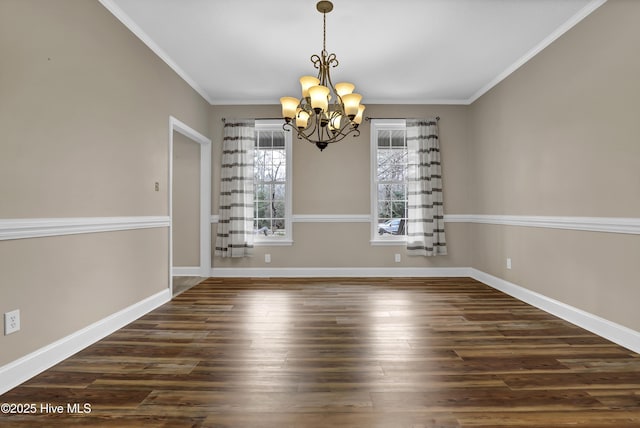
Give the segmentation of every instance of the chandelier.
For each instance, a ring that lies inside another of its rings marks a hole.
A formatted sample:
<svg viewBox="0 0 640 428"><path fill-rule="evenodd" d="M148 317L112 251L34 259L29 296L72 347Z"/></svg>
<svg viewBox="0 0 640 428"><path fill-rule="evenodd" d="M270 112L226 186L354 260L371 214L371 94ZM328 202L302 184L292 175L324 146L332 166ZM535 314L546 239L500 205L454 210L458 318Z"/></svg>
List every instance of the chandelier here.
<svg viewBox="0 0 640 428"><path fill-rule="evenodd" d="M355 138L361 134L358 128L362 121L365 106L360 103L362 96L354 92L355 84L344 82L334 85L331 80L330 67L337 67L339 63L334 53L328 54L326 47L326 14L333 10L333 4L329 1L319 1L316 6L317 10L323 14L323 48L320 55L313 54L310 59L314 66L318 71L317 77L311 76L304 76L300 78L300 82L302 90L302 98L288 97L282 97L280 101L282 105L282 115L285 121L283 128L287 127L296 131L299 139L303 139L314 144L322 151L331 143L340 141L352 133Z"/></svg>

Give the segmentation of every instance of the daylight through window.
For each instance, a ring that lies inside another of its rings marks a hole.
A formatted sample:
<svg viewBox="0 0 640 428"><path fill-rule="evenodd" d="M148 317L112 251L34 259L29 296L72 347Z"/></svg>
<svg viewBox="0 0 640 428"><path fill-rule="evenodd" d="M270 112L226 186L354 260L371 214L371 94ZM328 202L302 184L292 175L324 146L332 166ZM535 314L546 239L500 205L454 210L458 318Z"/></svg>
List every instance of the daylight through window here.
<svg viewBox="0 0 640 428"><path fill-rule="evenodd" d="M282 129L281 124L276 126L256 121L256 138L254 160L254 229L256 236L256 242L263 241L279 241L291 239L290 204L290 135Z"/></svg>
<svg viewBox="0 0 640 428"><path fill-rule="evenodd" d="M381 122L372 121L372 156L374 176L372 180L372 208L374 221L372 233L372 241L388 241L405 240L407 211L407 169L408 155L406 139L406 128L404 120L399 121Z"/></svg>

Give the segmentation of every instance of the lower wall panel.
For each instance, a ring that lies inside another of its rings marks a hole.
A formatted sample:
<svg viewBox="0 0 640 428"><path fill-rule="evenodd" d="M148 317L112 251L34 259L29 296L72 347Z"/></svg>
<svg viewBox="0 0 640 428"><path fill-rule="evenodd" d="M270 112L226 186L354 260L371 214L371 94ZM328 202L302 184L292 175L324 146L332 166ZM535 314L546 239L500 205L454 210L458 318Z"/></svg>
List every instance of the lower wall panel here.
<svg viewBox="0 0 640 428"><path fill-rule="evenodd" d="M445 229L449 255L433 257L407 256L406 245L402 243L390 246L370 245L371 234L370 223L336 223L332 222L314 223L301 222L293 224L293 246L255 246L253 257L236 259L213 257L212 268L328 268L409 268L470 266L471 248L469 239L473 225L466 223L446 223ZM265 263L264 255L268 253L271 257L271 263ZM215 244L216 225L213 225L212 236ZM400 263L395 262L395 254L400 254L401 259Z"/></svg>
<svg viewBox="0 0 640 428"><path fill-rule="evenodd" d="M640 276L640 237L636 235L495 225L475 224L473 228L473 258L472 267L563 303L640 332L640 312L637 307L640 297L638 283ZM513 269L506 269L506 258L511 258Z"/></svg>
<svg viewBox="0 0 640 428"><path fill-rule="evenodd" d="M166 228L134 230L0 241L0 271L2 275L2 286L0 290L0 313L20 308L21 320L21 330L8 336L0 336L0 366L20 358L162 291L169 288L168 245L168 234Z"/></svg>

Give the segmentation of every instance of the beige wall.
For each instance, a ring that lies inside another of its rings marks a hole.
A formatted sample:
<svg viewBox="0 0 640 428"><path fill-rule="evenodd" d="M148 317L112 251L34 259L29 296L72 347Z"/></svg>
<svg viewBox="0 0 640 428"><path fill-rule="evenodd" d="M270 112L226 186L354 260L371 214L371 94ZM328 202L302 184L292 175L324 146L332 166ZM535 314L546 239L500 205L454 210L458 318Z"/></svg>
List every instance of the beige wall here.
<svg viewBox="0 0 640 428"><path fill-rule="evenodd" d="M159 292L167 287L168 259L166 252L168 245L168 235L165 229L146 229L139 230L0 241L0 267L2 284L0 288L0 313L20 308L21 331L7 336L0 336L0 366L73 333L116 312Z"/></svg>
<svg viewBox="0 0 640 428"><path fill-rule="evenodd" d="M172 202L173 263L173 267L195 267L200 265L200 148L200 144L177 132L173 134L173 185Z"/></svg>
<svg viewBox="0 0 640 428"><path fill-rule="evenodd" d="M169 115L174 116L203 133L207 132L208 104L97 1L75 0L1 0L0 5L0 159L0 219L67 217L168 216L168 165ZM0 337L0 366L168 288L168 228L0 241L0 314L15 309L21 309L22 330L14 334ZM154 192L154 182L160 182L160 192Z"/></svg>
<svg viewBox="0 0 640 428"><path fill-rule="evenodd" d="M640 217L640 146L638 134L640 87L640 27L636 24L640 11L640 2L629 0L610 0L472 105L470 109L471 151L473 172L470 182L474 214L489 214L607 217ZM640 238L636 235L613 234L500 226L474 225L473 267L636 330L640 330L640 314L636 304L640 299L638 280L640 276ZM512 257L513 271L504 269L506 257Z"/></svg>
<svg viewBox="0 0 640 428"><path fill-rule="evenodd" d="M446 227L449 255L430 258L407 256L404 246L370 246L370 223L293 223L293 245L289 247L256 247L254 258L235 260L213 257L213 267L385 267L413 267L470 266L470 246L467 241L469 226L458 223L448 223ZM293 215L365 215L370 213L370 124L365 122L361 127L361 136L357 138L348 137L344 141L332 145L321 153L314 145L293 138ZM422 117L441 116L440 127L445 195L445 213L469 213L470 205L467 182L469 167L467 125L468 108L464 106L395 106L373 105L366 108L369 117ZM213 141L213 212L217 214L220 173L219 169L223 128L222 118L276 118L280 116L280 106L212 106L210 134ZM272 263L264 264L264 253L271 254ZM402 263L395 263L394 256L397 252L402 255ZM215 243L215 224L212 235Z"/></svg>

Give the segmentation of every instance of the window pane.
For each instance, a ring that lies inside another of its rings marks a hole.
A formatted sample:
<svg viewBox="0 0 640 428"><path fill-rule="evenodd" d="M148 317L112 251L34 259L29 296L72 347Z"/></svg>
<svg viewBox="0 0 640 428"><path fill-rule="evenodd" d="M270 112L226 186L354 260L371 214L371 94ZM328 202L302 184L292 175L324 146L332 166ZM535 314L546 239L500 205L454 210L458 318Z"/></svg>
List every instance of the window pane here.
<svg viewBox="0 0 640 428"><path fill-rule="evenodd" d="M291 137L282 130L281 125L275 126L271 124L261 124L256 122L256 149L254 169L254 224L257 234L264 238L263 234L268 237L286 236L285 225L285 219L290 213L287 204L287 150Z"/></svg>
<svg viewBox="0 0 640 428"><path fill-rule="evenodd" d="M378 211L373 215L377 223L373 225L374 239L395 239L401 237L406 229L405 224L407 212L407 171L408 153L406 139L406 131L398 121L389 125L383 124L374 124L372 147L375 152L374 160L378 163L372 166L375 170L376 183L374 184L372 197L376 199L374 205Z"/></svg>
<svg viewBox="0 0 640 428"><path fill-rule="evenodd" d="M271 145L275 148L280 148L284 149L285 145L285 140L284 131L276 131L272 133L273 144Z"/></svg>
<svg viewBox="0 0 640 428"><path fill-rule="evenodd" d="M378 133L377 143L379 148L388 148L390 145L391 134L390 131L386 130L380 130Z"/></svg>
<svg viewBox="0 0 640 428"><path fill-rule="evenodd" d="M277 150L276 152L274 149L273 153L272 164L273 172L272 176L274 181L282 182L286 181L286 156L284 151Z"/></svg>
<svg viewBox="0 0 640 428"><path fill-rule="evenodd" d="M262 219L271 217L270 214L270 205L269 201L256 201L255 205L256 207L255 211L257 212L256 214L256 218Z"/></svg>
<svg viewBox="0 0 640 428"><path fill-rule="evenodd" d="M273 201L272 204L273 216L276 217L284 217L285 215L285 205L284 201Z"/></svg>
<svg viewBox="0 0 640 428"><path fill-rule="evenodd" d="M395 147L402 147L406 145L405 142L405 131L403 130L393 130L392 129L390 138L391 140L391 145Z"/></svg>
<svg viewBox="0 0 640 428"><path fill-rule="evenodd" d="M400 148L399 149L379 150L378 153L378 180L383 181L404 181L405 179L407 166L406 167L407 159L407 154L406 149Z"/></svg>
<svg viewBox="0 0 640 428"><path fill-rule="evenodd" d="M273 199L276 200L281 201L285 200L285 196L286 186L285 184L274 184L273 186L274 192L272 196Z"/></svg>
<svg viewBox="0 0 640 428"><path fill-rule="evenodd" d="M259 182L254 184L254 198L257 202L257 200L262 200L266 199L267 191L264 184Z"/></svg>
<svg viewBox="0 0 640 428"><path fill-rule="evenodd" d="M254 156L254 173L258 182L264 180L265 171L265 165L264 152L260 150L256 150Z"/></svg>
<svg viewBox="0 0 640 428"><path fill-rule="evenodd" d="M391 217L391 206L388 200L379 200L378 203L378 216L377 216L380 221L384 221L390 219Z"/></svg>
<svg viewBox="0 0 640 428"><path fill-rule="evenodd" d="M405 213L406 206L404 202L405 201L393 201L391 204L392 214L392 218L406 218Z"/></svg>
<svg viewBox="0 0 640 428"><path fill-rule="evenodd" d="M392 199L397 200L405 200L406 198L406 187L403 182L399 184L392 184L391 187Z"/></svg>
<svg viewBox="0 0 640 428"><path fill-rule="evenodd" d="M391 199L391 184L378 184L378 200L380 201L387 200Z"/></svg>
<svg viewBox="0 0 640 428"><path fill-rule="evenodd" d="M272 221L273 229L274 233L280 234L284 234L285 221L284 218L274 218Z"/></svg>
<svg viewBox="0 0 640 428"><path fill-rule="evenodd" d="M272 140L271 136L272 132L270 131L258 131L257 133L257 137L256 146L259 148L267 148L272 147Z"/></svg>

